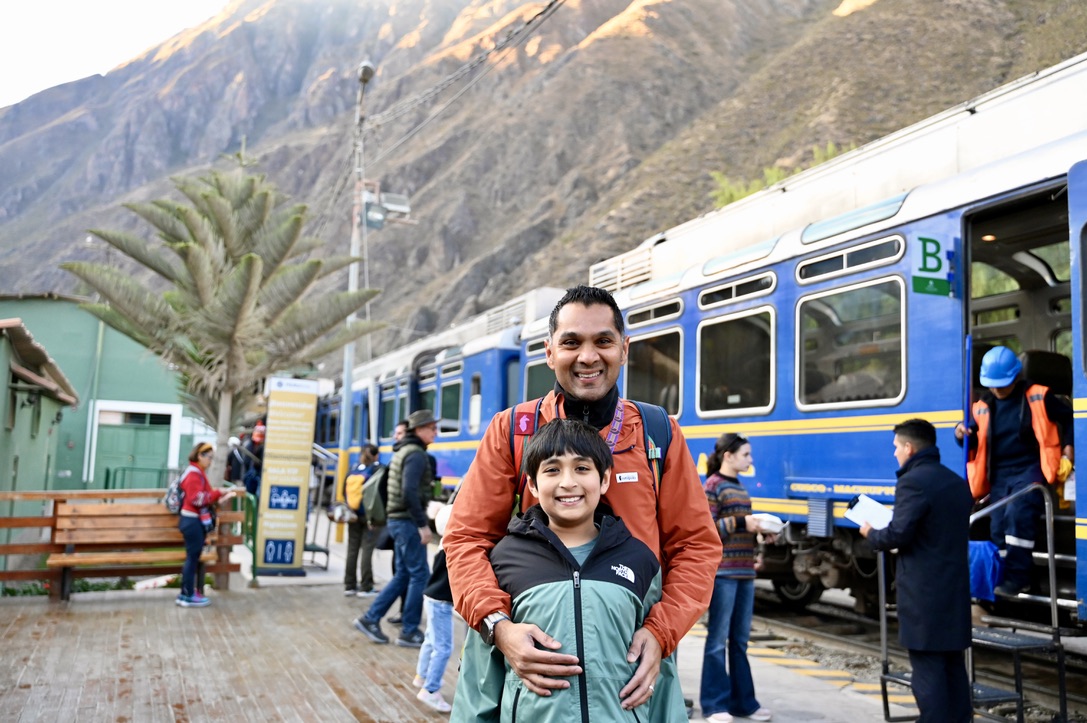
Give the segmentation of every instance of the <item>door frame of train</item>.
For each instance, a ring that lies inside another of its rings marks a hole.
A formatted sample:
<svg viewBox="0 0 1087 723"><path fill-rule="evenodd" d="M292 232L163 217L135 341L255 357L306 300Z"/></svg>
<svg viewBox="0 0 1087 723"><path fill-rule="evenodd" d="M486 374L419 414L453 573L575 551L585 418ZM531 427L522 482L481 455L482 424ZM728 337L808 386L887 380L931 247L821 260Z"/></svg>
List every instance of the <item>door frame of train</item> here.
<svg viewBox="0 0 1087 723"><path fill-rule="evenodd" d="M1069 171L1067 183L1069 218L1069 242L1071 257L1071 281L1073 348L1073 395L1075 448L1087 451L1087 429L1084 422L1087 418L1087 362L1085 358L1087 338L1087 301L1084 297L1084 274L1087 269L1087 251L1084 247L1087 242L1087 159L1073 165ZM1087 619L1087 524L1087 509L1077 500L1079 507L1075 522L1076 540L1076 598L1078 602L1077 614L1080 620Z"/></svg>

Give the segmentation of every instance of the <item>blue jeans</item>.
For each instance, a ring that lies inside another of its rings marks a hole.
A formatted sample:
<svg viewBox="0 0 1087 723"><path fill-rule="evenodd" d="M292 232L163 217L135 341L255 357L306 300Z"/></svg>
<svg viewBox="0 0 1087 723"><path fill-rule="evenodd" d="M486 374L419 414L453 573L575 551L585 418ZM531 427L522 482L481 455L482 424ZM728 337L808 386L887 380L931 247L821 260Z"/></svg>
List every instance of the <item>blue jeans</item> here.
<svg viewBox="0 0 1087 723"><path fill-rule="evenodd" d="M422 543L419 531L411 520L389 519L387 523L388 530L394 541L394 553L397 563L393 578L377 597L362 619L369 623L377 623L388 611L394 601L406 592L402 614L402 636L406 638L418 630L422 612L423 592L429 577L426 547Z"/></svg>
<svg viewBox="0 0 1087 723"><path fill-rule="evenodd" d="M719 572L715 578L713 594L709 608L708 630L704 650L700 690L700 705L704 718L719 712L727 712L735 716L746 717L761 708L756 698L747 651L753 612L754 580L729 578Z"/></svg>
<svg viewBox="0 0 1087 723"><path fill-rule="evenodd" d="M417 664L417 674L425 679L425 688L430 692L436 692L441 688L443 676L452 651L453 627L452 617L453 605L449 602L425 598L424 603L428 622L425 634L425 639L420 651Z"/></svg>
<svg viewBox="0 0 1087 723"><path fill-rule="evenodd" d="M184 538L186 553L186 558L182 568L181 585L181 595L192 596L196 590L202 592L204 584L200 559L206 538L206 533L203 525L199 518L181 515L179 519L179 528Z"/></svg>

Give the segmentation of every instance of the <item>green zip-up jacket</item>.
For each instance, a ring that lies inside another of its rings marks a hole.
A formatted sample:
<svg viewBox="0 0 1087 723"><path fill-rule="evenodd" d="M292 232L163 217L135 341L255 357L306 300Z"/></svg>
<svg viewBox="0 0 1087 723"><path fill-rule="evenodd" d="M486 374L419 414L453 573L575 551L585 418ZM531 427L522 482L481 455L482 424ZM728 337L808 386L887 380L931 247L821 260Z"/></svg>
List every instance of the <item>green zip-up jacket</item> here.
<svg viewBox="0 0 1087 723"><path fill-rule="evenodd" d="M637 663L626 662L627 650L653 604L661 598L660 564L646 545L630 535L622 521L598 509L599 538L583 566L578 564L570 552L548 527L546 515L537 504L509 524L508 535L495 546L490 558L499 585L512 598L512 619L519 623L534 623L564 645L560 653L577 655L584 672L570 679L571 686L544 698L531 692L503 660L504 680L493 674L482 680L461 679L454 701L453 720L492 720L495 711L504 723L606 723L611 721L668 723L687 720L673 657L662 660L661 672L649 703L632 710L621 709L619 692L636 672ZM493 663L502 659L496 652Z"/></svg>

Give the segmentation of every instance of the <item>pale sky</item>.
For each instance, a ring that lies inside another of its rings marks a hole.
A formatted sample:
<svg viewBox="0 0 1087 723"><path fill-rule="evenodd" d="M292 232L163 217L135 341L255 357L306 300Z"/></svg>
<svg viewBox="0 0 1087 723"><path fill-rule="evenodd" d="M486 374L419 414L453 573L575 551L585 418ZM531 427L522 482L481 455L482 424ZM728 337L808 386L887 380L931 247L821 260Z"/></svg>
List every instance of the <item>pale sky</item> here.
<svg viewBox="0 0 1087 723"><path fill-rule="evenodd" d="M43 89L96 74L103 74L185 29L199 24L218 13L229 0L0 0L0 108L16 103Z"/></svg>

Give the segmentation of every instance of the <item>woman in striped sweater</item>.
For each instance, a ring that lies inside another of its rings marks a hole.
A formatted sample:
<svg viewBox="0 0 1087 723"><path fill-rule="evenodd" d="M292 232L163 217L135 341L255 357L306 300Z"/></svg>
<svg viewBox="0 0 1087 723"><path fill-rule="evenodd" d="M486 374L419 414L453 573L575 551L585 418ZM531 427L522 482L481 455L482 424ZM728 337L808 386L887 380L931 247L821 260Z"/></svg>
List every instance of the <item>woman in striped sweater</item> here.
<svg viewBox="0 0 1087 723"><path fill-rule="evenodd" d="M750 497L737 476L752 466L751 446L746 437L735 433L727 433L719 437L706 468L713 471L707 479L705 489L711 513L722 542L722 556L715 579L712 599L710 603L701 679L700 704L704 718L713 723L731 723L733 716L768 722L772 716L770 711L761 707L756 698L747 652L753 613L756 533L760 532L757 519L753 518Z"/></svg>

